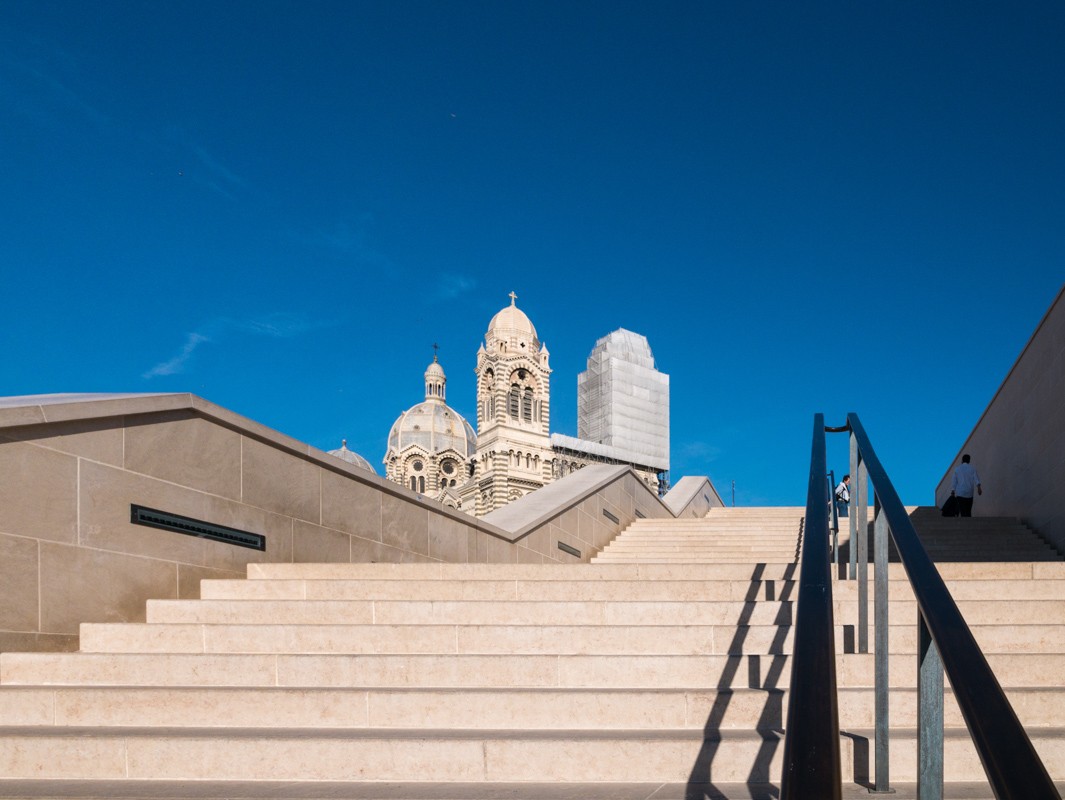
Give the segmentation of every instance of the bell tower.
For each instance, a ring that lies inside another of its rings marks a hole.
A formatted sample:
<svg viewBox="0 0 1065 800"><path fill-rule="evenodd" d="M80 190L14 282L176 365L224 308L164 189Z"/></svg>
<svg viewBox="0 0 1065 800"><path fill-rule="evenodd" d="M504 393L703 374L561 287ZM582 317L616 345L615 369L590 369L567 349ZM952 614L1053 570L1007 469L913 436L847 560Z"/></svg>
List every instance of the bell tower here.
<svg viewBox="0 0 1065 800"><path fill-rule="evenodd" d="M474 477L478 491L477 514L481 515L502 506L550 482L552 452L549 433L550 409L550 374L548 350L540 341L530 320L516 304L517 294L510 292L510 303L493 317L477 354L477 403L478 447L475 462Z"/></svg>

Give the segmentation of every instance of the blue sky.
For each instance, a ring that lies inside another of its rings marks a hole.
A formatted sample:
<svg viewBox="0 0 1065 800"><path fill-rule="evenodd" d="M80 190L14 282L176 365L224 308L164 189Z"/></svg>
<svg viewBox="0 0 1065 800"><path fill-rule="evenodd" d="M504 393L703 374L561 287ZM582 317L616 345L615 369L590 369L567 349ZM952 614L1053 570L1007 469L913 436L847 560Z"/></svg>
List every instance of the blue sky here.
<svg viewBox="0 0 1065 800"><path fill-rule="evenodd" d="M423 398L422 373L438 342L452 406L472 417L475 353L490 318L514 291L552 353L552 431L576 435L576 378L597 338L621 326L645 334L672 387L672 475L709 474L728 501L735 480L737 504L804 503L813 413L839 424L857 410L906 503L924 503L1065 280L1065 10L1061 3L509 2L62 2L11 0L0 5L0 260L5 292L0 327L0 393L188 391L326 450L342 440L378 465L395 416ZM832 467L846 470L843 437L834 437Z"/></svg>

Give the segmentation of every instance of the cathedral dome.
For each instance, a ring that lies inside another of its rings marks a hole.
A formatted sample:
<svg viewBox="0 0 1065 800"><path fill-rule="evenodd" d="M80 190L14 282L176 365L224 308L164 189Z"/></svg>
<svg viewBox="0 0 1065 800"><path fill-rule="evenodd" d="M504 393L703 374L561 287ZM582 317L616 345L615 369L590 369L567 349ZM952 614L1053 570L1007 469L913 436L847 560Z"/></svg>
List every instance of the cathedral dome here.
<svg viewBox="0 0 1065 800"><path fill-rule="evenodd" d="M490 347L494 343L506 343L514 347L518 348L517 353L528 349L531 344L532 352L539 351L540 345L536 330L528 316L516 306L516 295L511 291L511 304L498 312L490 321L485 338Z"/></svg>
<svg viewBox="0 0 1065 800"><path fill-rule="evenodd" d="M468 422L445 402L446 374L435 356L425 372L425 401L403 412L393 425L388 438L388 454L386 460L392 455L398 454L412 446L417 446L428 456L448 450L455 451L463 459L472 458L476 449L476 435Z"/></svg>
<svg viewBox="0 0 1065 800"><path fill-rule="evenodd" d="M417 446L429 455L452 450L465 460L473 457L476 450L476 436L471 425L458 413L442 402L430 400L418 404L402 413L391 428L388 440L389 453L400 453L412 446Z"/></svg>
<svg viewBox="0 0 1065 800"><path fill-rule="evenodd" d="M376 475L376 471L367 459L356 453L348 449L346 445L346 440L342 440L342 445L339 449L328 451L328 454L339 458L356 467L368 470Z"/></svg>

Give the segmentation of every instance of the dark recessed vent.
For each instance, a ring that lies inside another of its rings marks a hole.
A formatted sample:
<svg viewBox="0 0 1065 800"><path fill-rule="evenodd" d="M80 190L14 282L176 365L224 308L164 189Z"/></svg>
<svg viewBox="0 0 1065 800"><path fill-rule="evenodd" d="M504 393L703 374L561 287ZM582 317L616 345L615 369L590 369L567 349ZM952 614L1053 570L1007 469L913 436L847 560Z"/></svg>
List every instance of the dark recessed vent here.
<svg viewBox="0 0 1065 800"><path fill-rule="evenodd" d="M579 558L581 557L581 551L559 541L557 544L559 549L569 554Z"/></svg>
<svg viewBox="0 0 1065 800"><path fill-rule="evenodd" d="M645 515L638 509L637 508L634 512L634 513L637 518L644 519Z"/></svg>
<svg viewBox="0 0 1065 800"><path fill-rule="evenodd" d="M705 493L703 495L705 501L709 504L711 503L710 499Z"/></svg>
<svg viewBox="0 0 1065 800"><path fill-rule="evenodd" d="M265 536L210 523L166 512L151 509L131 504L131 523L189 535L262 551L265 550Z"/></svg>
<svg viewBox="0 0 1065 800"><path fill-rule="evenodd" d="M603 515L616 524L620 522L619 518L614 515L610 512L603 508L602 513Z"/></svg>

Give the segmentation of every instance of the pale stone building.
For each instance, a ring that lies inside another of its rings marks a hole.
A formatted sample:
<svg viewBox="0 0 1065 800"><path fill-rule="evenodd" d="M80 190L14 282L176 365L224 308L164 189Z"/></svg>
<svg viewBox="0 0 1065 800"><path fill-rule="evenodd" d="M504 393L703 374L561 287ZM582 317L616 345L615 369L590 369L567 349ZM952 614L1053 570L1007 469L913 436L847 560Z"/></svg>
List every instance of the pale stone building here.
<svg viewBox="0 0 1065 800"><path fill-rule="evenodd" d="M669 467L669 377L657 371L646 337L621 329L598 341L579 380L580 437L550 434L550 376L549 353L528 316L516 304L517 294L510 292L510 302L491 319L477 353L477 434L444 400L445 375L435 358L426 373L426 401L403 413L391 429L385 461L387 478L480 517L591 463L630 465L652 490L661 490Z"/></svg>
<svg viewBox="0 0 1065 800"><path fill-rule="evenodd" d="M480 516L543 486L552 479L552 451L549 431L550 409L550 380L549 353L526 314L516 306L516 294L510 292L511 303L492 318L476 356L478 440L473 479L461 493L462 508Z"/></svg>
<svg viewBox="0 0 1065 800"><path fill-rule="evenodd" d="M425 400L402 413L393 425L388 438L388 447L385 457L386 477L415 491L435 498L452 508L459 505L457 489L467 482L469 466L477 450L477 437L465 418L446 404L446 376L435 355L425 374Z"/></svg>

